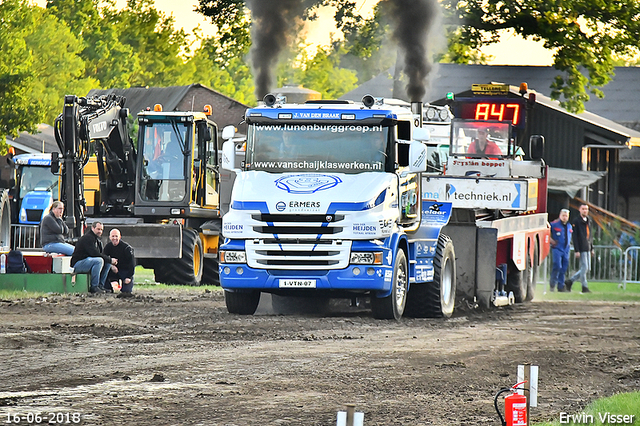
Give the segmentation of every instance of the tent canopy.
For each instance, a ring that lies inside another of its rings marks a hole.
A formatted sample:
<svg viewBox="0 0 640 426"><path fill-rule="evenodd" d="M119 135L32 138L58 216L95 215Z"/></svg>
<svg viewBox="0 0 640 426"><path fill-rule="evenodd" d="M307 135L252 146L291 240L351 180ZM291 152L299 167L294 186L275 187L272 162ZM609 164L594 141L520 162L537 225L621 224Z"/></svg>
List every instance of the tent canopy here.
<svg viewBox="0 0 640 426"><path fill-rule="evenodd" d="M548 176L548 191L566 192L570 198L574 198L578 191L594 183L607 174L607 171L584 171L549 167Z"/></svg>

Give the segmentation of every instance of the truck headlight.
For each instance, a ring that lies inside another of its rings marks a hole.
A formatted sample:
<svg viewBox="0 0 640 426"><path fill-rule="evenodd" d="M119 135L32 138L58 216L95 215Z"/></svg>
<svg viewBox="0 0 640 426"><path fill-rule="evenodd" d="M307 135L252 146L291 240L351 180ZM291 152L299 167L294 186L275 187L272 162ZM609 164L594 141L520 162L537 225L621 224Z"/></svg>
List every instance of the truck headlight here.
<svg viewBox="0 0 640 426"><path fill-rule="evenodd" d="M220 253L220 263L246 263L246 251L231 251L221 250Z"/></svg>
<svg viewBox="0 0 640 426"><path fill-rule="evenodd" d="M350 258L350 264L369 264L382 265L382 252L352 252Z"/></svg>
<svg viewBox="0 0 640 426"><path fill-rule="evenodd" d="M21 208L20 213L20 221L22 222L26 222L27 218L26 211L24 208Z"/></svg>

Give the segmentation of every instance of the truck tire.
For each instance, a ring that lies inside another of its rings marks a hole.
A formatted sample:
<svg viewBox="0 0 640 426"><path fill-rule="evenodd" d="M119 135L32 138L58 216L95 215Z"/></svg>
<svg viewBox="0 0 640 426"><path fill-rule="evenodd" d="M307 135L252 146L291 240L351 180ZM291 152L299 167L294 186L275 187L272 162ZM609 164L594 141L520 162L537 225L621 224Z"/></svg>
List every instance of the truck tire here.
<svg viewBox="0 0 640 426"><path fill-rule="evenodd" d="M203 260L203 271L201 283L203 284L219 286L220 285L219 270L219 264L217 258L211 258L205 257Z"/></svg>
<svg viewBox="0 0 640 426"><path fill-rule="evenodd" d="M534 299L534 295L538 276L538 264L539 260L538 245L537 240L534 247L534 253L533 264L534 265L530 266L530 256L531 255L527 254L527 268L524 275L525 277L525 282L527 286L527 291L525 301L531 301Z"/></svg>
<svg viewBox="0 0 640 426"><path fill-rule="evenodd" d="M407 302L406 315L419 318L434 317L451 317L455 308L456 286L456 271L454 246L452 241L447 235L440 235L436 250L436 255L434 259L434 281L428 283L414 284L410 287Z"/></svg>
<svg viewBox="0 0 640 426"><path fill-rule="evenodd" d="M408 278L409 280L408 268L406 256L403 250L399 250L396 256L392 281L391 295L383 298L379 298L374 294L371 295L371 304L373 317L377 319L394 319L399 320L402 316L404 312L407 296Z"/></svg>
<svg viewBox="0 0 640 426"><path fill-rule="evenodd" d="M176 259L167 259L161 262L158 262L154 271L156 280L167 284L190 285L196 286L201 284L203 272L203 261L204 257L203 250L203 245L198 233L192 229L184 228L182 231L182 258Z"/></svg>
<svg viewBox="0 0 640 426"><path fill-rule="evenodd" d="M11 210L8 192L8 190L2 190L0 196L0 246L7 246L11 247ZM17 246L14 243L13 247Z"/></svg>
<svg viewBox="0 0 640 426"><path fill-rule="evenodd" d="M257 308L260 300L261 292L255 291L242 292L238 291L233 292L229 291L224 291L226 307L229 313L243 315L253 315Z"/></svg>
<svg viewBox="0 0 640 426"><path fill-rule="evenodd" d="M515 265L512 260L510 263L510 269L507 275L507 279L506 292L513 292L515 303L524 303L527 293L527 283L525 282L524 271L520 271Z"/></svg>

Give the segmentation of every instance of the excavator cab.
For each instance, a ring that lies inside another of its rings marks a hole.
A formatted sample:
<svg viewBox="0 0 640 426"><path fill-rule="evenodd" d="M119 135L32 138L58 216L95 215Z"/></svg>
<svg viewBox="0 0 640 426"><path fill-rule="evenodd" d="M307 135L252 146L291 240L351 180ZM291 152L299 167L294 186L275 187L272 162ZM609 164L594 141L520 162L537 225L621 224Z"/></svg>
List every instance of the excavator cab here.
<svg viewBox="0 0 640 426"><path fill-rule="evenodd" d="M86 222L99 220L105 225L105 235L110 229L118 228L128 243L135 248L138 265L154 269L156 282L197 285L203 283L217 284L219 280L217 254L221 222L219 206L219 181L217 128L205 112L183 111L163 112L160 107L138 113L138 139L135 145L128 135L128 110L124 108L125 98L113 94L91 98L80 98L66 95L63 113L56 119L55 132L61 155L60 162L63 183L61 197L71 214L66 218L74 237L80 236ZM87 205L83 196L85 184L84 167L90 163L91 151L96 153L95 160L100 186L95 193L95 206L88 221L85 214Z"/></svg>
<svg viewBox="0 0 640 426"><path fill-rule="evenodd" d="M218 190L217 145L216 141L217 131L215 124L208 120L203 113L167 113L151 111L139 113L138 159L139 163L136 202L136 215L158 216L167 216L171 209L180 208L181 215L189 216L191 212L196 213L200 209L217 209L219 203Z"/></svg>

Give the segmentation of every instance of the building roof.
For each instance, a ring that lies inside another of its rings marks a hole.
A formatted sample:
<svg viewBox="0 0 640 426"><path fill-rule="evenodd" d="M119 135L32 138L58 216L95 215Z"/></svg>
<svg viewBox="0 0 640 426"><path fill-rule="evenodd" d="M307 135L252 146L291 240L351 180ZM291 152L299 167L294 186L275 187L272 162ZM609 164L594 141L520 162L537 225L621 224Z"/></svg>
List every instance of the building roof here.
<svg viewBox="0 0 640 426"><path fill-rule="evenodd" d="M469 89L473 83L489 83L494 82L515 85L526 82L530 90L534 90L539 93L550 95L552 82L561 72L550 66L511 66L444 64L435 64L428 80L428 89L423 101L428 102L445 97L448 92L459 93ZM592 113L620 123L640 123L640 90L636 82L640 79L640 67L616 67L614 79L601 89L606 97L600 99L591 93L589 101L585 103L585 108ZM393 68L391 68L344 95L340 99L359 100L366 94L389 98L393 93Z"/></svg>
<svg viewBox="0 0 640 426"><path fill-rule="evenodd" d="M55 140L53 127L46 124L39 124L37 128L38 132L35 134L30 134L26 132L21 132L18 137L14 139L10 137L6 137L7 144L14 147L17 150L27 153L44 153L59 152L58 146Z"/></svg>
<svg viewBox="0 0 640 426"><path fill-rule="evenodd" d="M247 108L247 106L215 90L203 85L197 83L185 86L155 87L133 87L125 89L114 88L112 89L92 89L87 95L87 97L105 95L113 93L126 98L125 107L129 109L131 114L134 115L148 107L153 109L154 105L160 103L165 111L175 111L179 104L185 97L191 88L203 88L210 91L216 96L222 97L232 102Z"/></svg>
<svg viewBox="0 0 640 426"><path fill-rule="evenodd" d="M560 72L553 67L543 66L506 66L443 64L435 64L431 75L427 82L428 88L422 102L429 103L436 103L443 100L448 92L461 96L470 91L471 85L477 83L501 83L513 85L517 88L521 82L527 82L529 90L537 92L537 102L564 114L569 115L598 127L608 130L627 139L628 144L640 145L640 132L631 129L634 123L640 123L640 95L640 90L634 91L633 79L640 80L640 67L615 67L615 78L602 89L606 96L601 99L593 95L585 105L586 111L579 114L572 114L561 108L559 102L549 99L550 87L554 79ZM393 67L356 88L340 98L357 101L367 94L388 98L393 97ZM623 153L625 157L634 156L639 148ZM400 98L407 98L404 94Z"/></svg>

